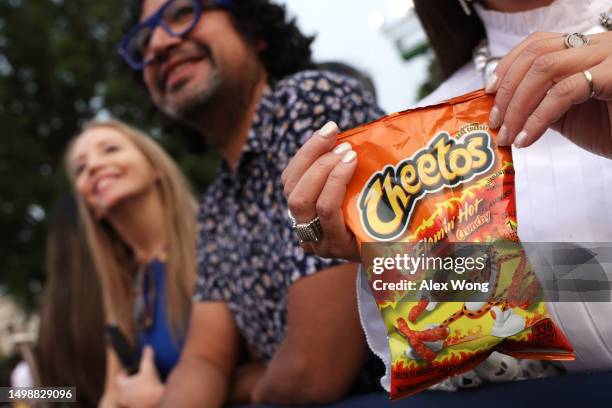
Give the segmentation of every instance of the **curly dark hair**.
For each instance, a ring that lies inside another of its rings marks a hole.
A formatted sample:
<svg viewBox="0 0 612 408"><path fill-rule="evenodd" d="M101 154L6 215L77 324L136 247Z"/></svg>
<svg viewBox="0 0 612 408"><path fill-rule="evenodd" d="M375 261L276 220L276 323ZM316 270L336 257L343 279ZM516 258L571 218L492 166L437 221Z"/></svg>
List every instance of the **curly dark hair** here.
<svg viewBox="0 0 612 408"><path fill-rule="evenodd" d="M301 33L296 24L295 18L289 18L284 6L274 4L269 0L233 0L230 7L223 7L232 15L236 30L250 43L263 40L268 46L260 53L260 58L266 69L269 83L273 83L293 73L314 67L311 57L311 45L315 36L308 37ZM142 0L132 0L126 21L126 32L139 21Z"/></svg>

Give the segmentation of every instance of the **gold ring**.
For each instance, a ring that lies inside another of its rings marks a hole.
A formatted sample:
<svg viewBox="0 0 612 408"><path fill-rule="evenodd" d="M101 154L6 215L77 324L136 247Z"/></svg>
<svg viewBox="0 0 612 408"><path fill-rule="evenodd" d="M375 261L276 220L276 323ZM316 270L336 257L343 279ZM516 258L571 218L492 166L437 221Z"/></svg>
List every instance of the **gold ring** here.
<svg viewBox="0 0 612 408"><path fill-rule="evenodd" d="M593 77L590 71L588 70L587 70L582 71L582 72L587 81L589 85L590 93L589 98L593 98L595 95L595 89L593 79Z"/></svg>

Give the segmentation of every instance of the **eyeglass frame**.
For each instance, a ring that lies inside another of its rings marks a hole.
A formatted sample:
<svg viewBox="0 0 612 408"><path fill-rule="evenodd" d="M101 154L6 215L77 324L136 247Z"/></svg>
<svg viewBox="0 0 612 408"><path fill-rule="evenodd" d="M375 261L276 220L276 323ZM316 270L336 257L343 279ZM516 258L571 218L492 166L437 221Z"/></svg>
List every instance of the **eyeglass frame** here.
<svg viewBox="0 0 612 408"><path fill-rule="evenodd" d="M148 18L130 29L121 39L117 45L117 52L130 67L136 71L143 69L153 61L154 57L147 61L143 60L143 62L139 63L133 60L129 55L127 48L129 42L139 30L145 27L150 27L153 33L158 26L162 27L167 34L173 37L182 37L189 33L198 24L203 9L199 0L192 0L194 7L194 12L195 16L191 24L184 30L180 33L175 33L168 27L164 23L162 16L165 11L175 0L168 0L159 7L157 11ZM215 5L230 9L232 5L232 0L207 0Z"/></svg>

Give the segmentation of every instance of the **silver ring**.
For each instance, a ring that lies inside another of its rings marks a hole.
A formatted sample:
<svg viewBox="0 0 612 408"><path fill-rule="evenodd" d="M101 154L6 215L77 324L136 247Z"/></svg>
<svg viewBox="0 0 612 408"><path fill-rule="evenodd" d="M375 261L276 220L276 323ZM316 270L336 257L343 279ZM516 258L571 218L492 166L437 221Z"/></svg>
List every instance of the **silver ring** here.
<svg viewBox="0 0 612 408"><path fill-rule="evenodd" d="M589 85L590 93L589 98L593 98L595 95L595 89L593 79L593 77L590 71L588 70L587 70L582 71L582 72L587 81Z"/></svg>
<svg viewBox="0 0 612 408"><path fill-rule="evenodd" d="M296 220L292 213L291 213L290 209L287 209L287 211L288 217L291 222L292 227L297 224Z"/></svg>
<svg viewBox="0 0 612 408"><path fill-rule="evenodd" d="M564 44L566 48L576 48L588 46L589 42L589 37L583 34L579 33L568 33L564 35Z"/></svg>
<svg viewBox="0 0 612 408"><path fill-rule="evenodd" d="M294 217L292 223L292 227L300 241L300 243L311 242L318 242L323 236L323 232L322 227L320 223L319 217L318 216L308 222L304 223L297 223Z"/></svg>

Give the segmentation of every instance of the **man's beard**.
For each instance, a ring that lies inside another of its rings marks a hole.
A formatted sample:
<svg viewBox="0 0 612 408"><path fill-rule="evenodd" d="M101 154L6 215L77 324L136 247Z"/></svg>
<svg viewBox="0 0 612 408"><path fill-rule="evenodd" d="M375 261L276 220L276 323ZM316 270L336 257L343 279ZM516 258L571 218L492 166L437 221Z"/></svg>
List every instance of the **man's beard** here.
<svg viewBox="0 0 612 408"><path fill-rule="evenodd" d="M203 135L206 143L217 147L221 147L232 142L227 138L234 128L239 125L247 113L254 94L256 86L262 74L261 68L256 63L245 66L245 74L238 78L224 78L215 64L207 80L208 84L204 87L179 101L172 103L165 101L162 109L167 115L196 129Z"/></svg>
<svg viewBox="0 0 612 408"><path fill-rule="evenodd" d="M163 103L162 108L163 112L172 118L184 122L190 122L193 117L207 108L211 102L219 92L222 85L222 80L218 69L214 67L208 80L207 86L200 87L189 96L176 101L166 99ZM188 86L187 84L182 86Z"/></svg>

